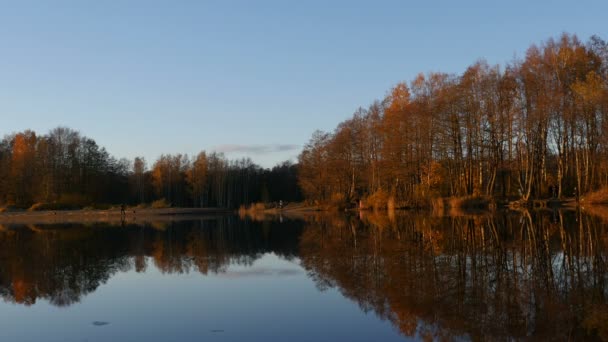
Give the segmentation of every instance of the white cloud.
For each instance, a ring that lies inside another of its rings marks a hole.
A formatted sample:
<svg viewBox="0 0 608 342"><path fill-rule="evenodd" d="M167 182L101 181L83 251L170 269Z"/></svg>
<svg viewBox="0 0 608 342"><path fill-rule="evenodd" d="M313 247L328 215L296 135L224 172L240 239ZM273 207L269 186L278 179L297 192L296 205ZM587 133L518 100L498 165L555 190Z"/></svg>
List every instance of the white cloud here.
<svg viewBox="0 0 608 342"><path fill-rule="evenodd" d="M290 144L265 144L261 145L257 144L250 145L230 144L221 145L217 146L212 150L223 153L236 153L259 154L265 154L279 152L294 151L300 148L300 145Z"/></svg>

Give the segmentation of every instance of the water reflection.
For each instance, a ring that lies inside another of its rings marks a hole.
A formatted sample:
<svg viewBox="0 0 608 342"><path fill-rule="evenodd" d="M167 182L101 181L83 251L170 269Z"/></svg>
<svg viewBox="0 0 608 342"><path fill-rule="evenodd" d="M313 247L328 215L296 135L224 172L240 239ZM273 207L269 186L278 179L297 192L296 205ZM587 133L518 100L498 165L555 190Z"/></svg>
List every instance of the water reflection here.
<svg viewBox="0 0 608 342"><path fill-rule="evenodd" d="M266 253L273 253L285 259L300 263L320 291L334 287L364 310L390 322L405 336L427 339L449 340L462 338L475 340L498 339L608 339L607 271L606 262L608 247L607 223L599 217L576 212L524 212L493 215L443 217L415 214L344 216L312 215L301 220L243 220L231 216L192 221L120 226L98 225L38 225L3 227L0 231L0 295L6 301L30 306L42 298L59 307L75 304L119 272L144 272L152 265L165 274L179 273L216 274L233 279L264 275L289 276L296 271L246 267ZM237 269L229 269L229 265L242 265Z"/></svg>
<svg viewBox="0 0 608 342"><path fill-rule="evenodd" d="M37 299L46 299L56 306L67 306L77 302L85 295L94 291L116 273L132 270L143 273L148 266L148 262L153 262L155 267L165 273L199 272L203 274L224 272L229 264L249 265L265 253L271 252L289 260L297 255L299 237L303 226L303 222L293 222L288 226L278 228L279 223L274 221L255 223L230 217L158 224L116 226L100 225L35 225L7 227L0 232L0 295L6 301L29 305L36 303Z"/></svg>
<svg viewBox="0 0 608 342"><path fill-rule="evenodd" d="M418 336L430 339L450 340L463 337L475 340L498 339L524 339L559 340L608 338L606 294L606 224L597 218L575 213L522 212L497 216L445 217L434 218L423 215L407 215L392 217L369 215L361 219L343 218L316 222L304 231L301 244L301 262L311 273L320 288L338 286L344 295L358 302L363 311L371 311L392 322L405 336Z"/></svg>

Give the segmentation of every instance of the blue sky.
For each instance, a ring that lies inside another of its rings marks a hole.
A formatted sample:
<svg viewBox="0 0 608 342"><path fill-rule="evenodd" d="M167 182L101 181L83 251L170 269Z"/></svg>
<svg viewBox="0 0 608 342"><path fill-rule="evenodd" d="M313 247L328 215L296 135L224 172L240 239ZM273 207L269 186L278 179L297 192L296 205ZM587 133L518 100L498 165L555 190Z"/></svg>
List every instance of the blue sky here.
<svg viewBox="0 0 608 342"><path fill-rule="evenodd" d="M331 130L358 108L384 96L395 83L412 80L418 72L440 71L459 73L480 58L502 64L522 56L530 45L567 32L577 34L583 41L595 33L608 40L608 1L205 1L86 1L24 1L0 2L0 135L31 128L42 134L59 125L71 127L92 138L117 157L145 156L150 165L160 153L196 153L201 150L223 150L231 158L248 156L266 168L284 159L294 159L315 129Z"/></svg>

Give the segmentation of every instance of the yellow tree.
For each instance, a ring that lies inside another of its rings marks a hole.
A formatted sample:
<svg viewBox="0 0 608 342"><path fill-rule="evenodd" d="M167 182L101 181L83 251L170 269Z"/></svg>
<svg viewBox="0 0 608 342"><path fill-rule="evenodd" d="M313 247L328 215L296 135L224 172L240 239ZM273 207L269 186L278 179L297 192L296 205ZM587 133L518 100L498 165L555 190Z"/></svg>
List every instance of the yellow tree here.
<svg viewBox="0 0 608 342"><path fill-rule="evenodd" d="M393 88L387 99L388 106L385 110L382 126L383 138L384 143L382 147L382 161L384 172L385 185L392 195L400 195L402 189L406 191L409 181L409 177L413 152L412 145L407 139L411 137L410 130L413 123L409 122L410 98L410 92L408 87L405 83L401 83Z"/></svg>
<svg viewBox="0 0 608 342"><path fill-rule="evenodd" d="M577 137L576 142L578 147L575 154L576 176L577 187L583 192L589 191L592 185L597 182L596 162L596 158L602 133L602 126L600 113L605 92L604 86L601 78L596 72L591 71L587 75L585 80L579 80L571 86L575 96L576 112L580 115L577 115Z"/></svg>
<svg viewBox="0 0 608 342"><path fill-rule="evenodd" d="M202 208L205 204L205 199L207 180L208 169L208 165L206 153L202 150L193 161L191 166L187 172L187 181L191 191L194 204Z"/></svg>
<svg viewBox="0 0 608 342"><path fill-rule="evenodd" d="M19 206L28 206L32 204L33 190L34 188L33 183L35 180L35 168L36 146L37 138L35 133L29 130L22 133L16 134L13 141L11 168L11 176L13 188L12 194L15 204Z"/></svg>

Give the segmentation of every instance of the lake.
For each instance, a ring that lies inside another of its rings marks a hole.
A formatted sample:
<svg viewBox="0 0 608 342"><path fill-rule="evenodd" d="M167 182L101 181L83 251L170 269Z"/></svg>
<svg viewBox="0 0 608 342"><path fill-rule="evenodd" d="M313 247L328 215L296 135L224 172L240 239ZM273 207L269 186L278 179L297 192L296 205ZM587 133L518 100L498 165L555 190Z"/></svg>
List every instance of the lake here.
<svg viewBox="0 0 608 342"><path fill-rule="evenodd" d="M469 216L435 217L427 213L399 213L391 215L368 213L344 215L310 214L295 218L275 216L241 218L230 215L195 217L183 221L65 224L0 225L0 307L0 341L392 341L415 340L608 340L607 274L608 224L604 215L589 215L579 211L523 211Z"/></svg>

